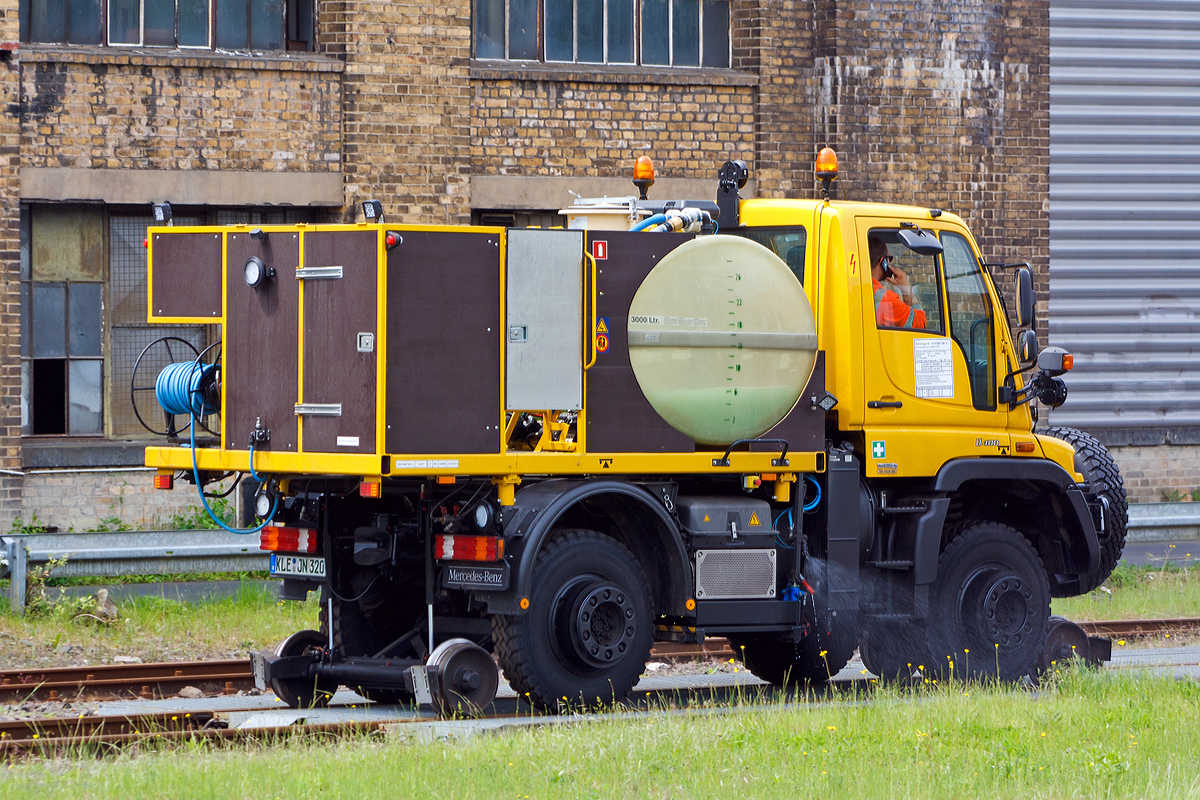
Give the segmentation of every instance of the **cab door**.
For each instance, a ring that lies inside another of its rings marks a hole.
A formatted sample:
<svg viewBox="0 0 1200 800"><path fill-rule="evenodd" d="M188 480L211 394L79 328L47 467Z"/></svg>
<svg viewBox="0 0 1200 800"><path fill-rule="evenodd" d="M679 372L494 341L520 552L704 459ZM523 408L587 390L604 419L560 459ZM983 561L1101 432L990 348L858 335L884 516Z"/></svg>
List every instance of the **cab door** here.
<svg viewBox="0 0 1200 800"><path fill-rule="evenodd" d="M904 219L860 218L857 225L859 256L864 266L860 296L864 305L864 429L866 474L879 477L930 476L954 456L1007 455L1010 451L1006 409L997 408L998 322L988 284L966 233L948 224L921 223L921 228L937 235L943 246L942 255L920 255L906 248L898 235ZM888 291L901 295L894 285L872 280L871 238L885 245L893 265L908 278L912 315L879 312Z"/></svg>

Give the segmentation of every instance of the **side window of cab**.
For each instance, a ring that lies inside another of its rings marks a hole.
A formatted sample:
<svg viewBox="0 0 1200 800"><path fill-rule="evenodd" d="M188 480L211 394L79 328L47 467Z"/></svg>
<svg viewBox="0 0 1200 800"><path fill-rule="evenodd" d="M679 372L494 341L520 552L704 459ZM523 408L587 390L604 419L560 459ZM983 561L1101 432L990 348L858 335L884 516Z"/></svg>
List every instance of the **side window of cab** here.
<svg viewBox="0 0 1200 800"><path fill-rule="evenodd" d="M992 305L980 264L966 238L958 233L943 231L941 235L951 336L965 358L970 382L973 407L980 410L995 410L997 381L994 326L992 320Z"/></svg>
<svg viewBox="0 0 1200 800"><path fill-rule="evenodd" d="M897 228L874 228L868 232L868 259L870 266L876 323L879 329L919 330L927 333L944 334L944 328L937 256L919 254L909 249L900 241Z"/></svg>

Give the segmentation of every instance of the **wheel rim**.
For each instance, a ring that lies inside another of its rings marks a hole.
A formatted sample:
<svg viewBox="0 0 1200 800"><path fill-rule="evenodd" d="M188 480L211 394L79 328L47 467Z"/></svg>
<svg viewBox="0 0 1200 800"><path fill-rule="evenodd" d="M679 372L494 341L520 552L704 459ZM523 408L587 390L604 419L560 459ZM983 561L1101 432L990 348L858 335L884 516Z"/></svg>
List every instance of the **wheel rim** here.
<svg viewBox="0 0 1200 800"><path fill-rule="evenodd" d="M630 594L612 581L596 576L580 576L564 586L555 599L551 622L561 652L577 664L591 671L609 668L619 662L628 653L637 634L637 617Z"/></svg>
<svg viewBox="0 0 1200 800"><path fill-rule="evenodd" d="M1020 646L1034 631L1034 617L1033 588L1021 577L1011 573L1008 569L994 565L986 565L972 572L963 583L958 599L957 622L966 639L978 645L985 644L996 645L1004 649Z"/></svg>

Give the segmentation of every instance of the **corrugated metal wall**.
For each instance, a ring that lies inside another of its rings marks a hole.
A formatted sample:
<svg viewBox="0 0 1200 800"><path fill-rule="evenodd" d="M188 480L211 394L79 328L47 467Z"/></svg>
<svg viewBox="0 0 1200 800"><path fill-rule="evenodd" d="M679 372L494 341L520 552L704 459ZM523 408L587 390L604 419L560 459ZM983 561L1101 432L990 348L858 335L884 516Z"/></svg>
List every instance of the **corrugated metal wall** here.
<svg viewBox="0 0 1200 800"><path fill-rule="evenodd" d="M1200 426L1200 110L1200 1L1110 0L1051 0L1050 342L1076 354L1067 403L1052 415L1053 423L1091 429Z"/></svg>

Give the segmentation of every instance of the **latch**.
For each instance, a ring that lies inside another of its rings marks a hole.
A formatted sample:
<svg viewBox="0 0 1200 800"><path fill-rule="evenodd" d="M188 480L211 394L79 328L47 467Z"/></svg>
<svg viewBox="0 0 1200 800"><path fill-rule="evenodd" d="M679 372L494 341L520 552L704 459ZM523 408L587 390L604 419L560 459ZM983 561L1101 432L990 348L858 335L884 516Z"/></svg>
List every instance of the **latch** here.
<svg viewBox="0 0 1200 800"><path fill-rule="evenodd" d="M527 332L527 326L520 326L514 325L509 327L508 334L508 341L512 343L522 343L528 341Z"/></svg>

